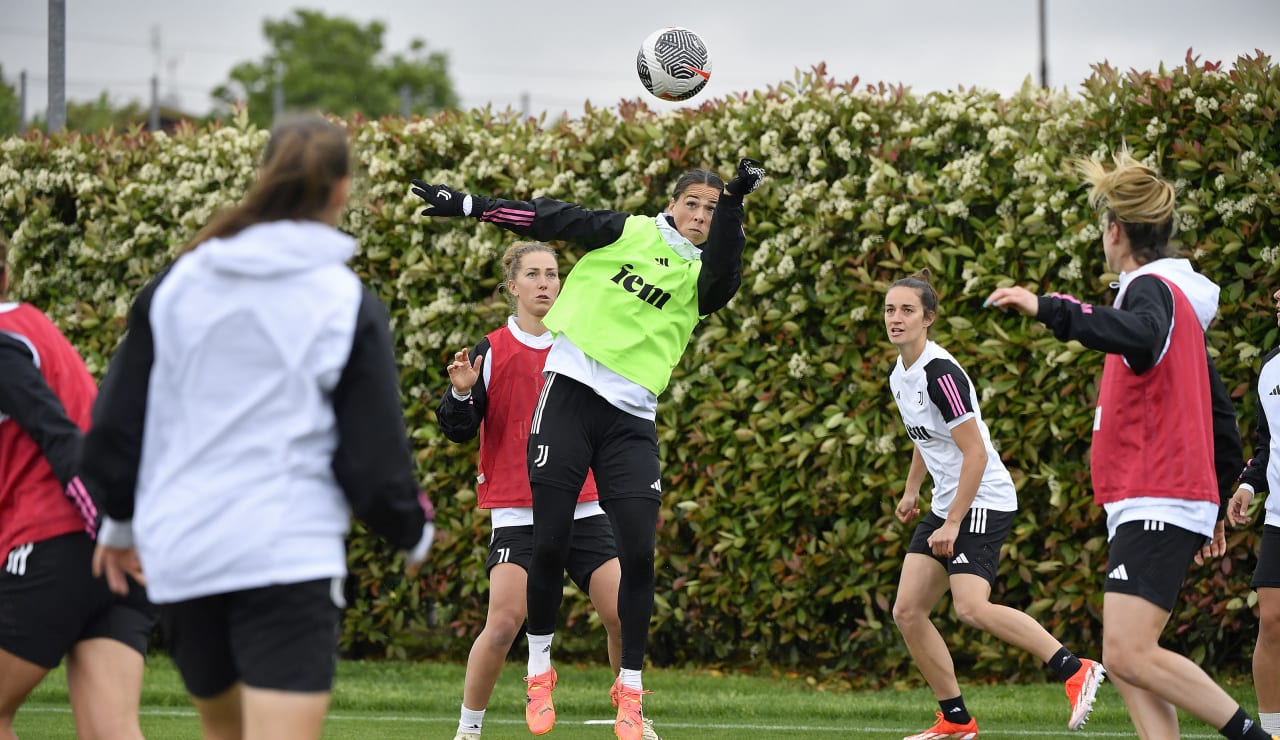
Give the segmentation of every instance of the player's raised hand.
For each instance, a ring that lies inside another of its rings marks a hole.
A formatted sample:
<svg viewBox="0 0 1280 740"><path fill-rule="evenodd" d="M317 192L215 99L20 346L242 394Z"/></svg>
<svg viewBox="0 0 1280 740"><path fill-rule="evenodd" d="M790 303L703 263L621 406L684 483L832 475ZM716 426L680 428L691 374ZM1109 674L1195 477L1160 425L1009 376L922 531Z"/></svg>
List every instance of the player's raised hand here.
<svg viewBox="0 0 1280 740"><path fill-rule="evenodd" d="M473 363L468 360L469 349L465 348L455 354L454 359L447 367L451 382L458 396L463 396L469 393L477 381L483 366L485 355L478 355Z"/></svg>
<svg viewBox="0 0 1280 740"><path fill-rule="evenodd" d="M735 178L725 184L725 193L732 195L747 195L758 188L767 174L761 162L753 159L743 158L739 163Z"/></svg>
<svg viewBox="0 0 1280 740"><path fill-rule="evenodd" d="M1037 315L1039 306L1038 297L1030 291L1024 288L1015 286L1013 287L999 288L993 291L984 302L984 306L988 306L1004 310L1013 309L1024 315L1033 317Z"/></svg>
<svg viewBox="0 0 1280 740"><path fill-rule="evenodd" d="M428 207L421 211L421 215L437 217L454 217L470 215L471 198L468 194L454 190L446 185L430 184L418 179L413 179L411 192L424 200Z"/></svg>

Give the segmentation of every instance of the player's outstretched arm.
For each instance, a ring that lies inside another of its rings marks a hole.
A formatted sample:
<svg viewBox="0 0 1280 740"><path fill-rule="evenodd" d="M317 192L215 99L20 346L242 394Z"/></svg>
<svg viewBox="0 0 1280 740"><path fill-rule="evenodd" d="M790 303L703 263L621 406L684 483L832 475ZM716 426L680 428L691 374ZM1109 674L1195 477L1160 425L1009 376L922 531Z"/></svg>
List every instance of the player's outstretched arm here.
<svg viewBox="0 0 1280 740"><path fill-rule="evenodd" d="M519 235L542 241L567 241L590 250L608 245L620 238L629 214L608 210L590 210L578 205L549 198L536 198L530 202L475 195L456 190L447 185L428 183L414 178L411 191L429 206L421 211L422 216L441 217L472 217L498 226Z"/></svg>

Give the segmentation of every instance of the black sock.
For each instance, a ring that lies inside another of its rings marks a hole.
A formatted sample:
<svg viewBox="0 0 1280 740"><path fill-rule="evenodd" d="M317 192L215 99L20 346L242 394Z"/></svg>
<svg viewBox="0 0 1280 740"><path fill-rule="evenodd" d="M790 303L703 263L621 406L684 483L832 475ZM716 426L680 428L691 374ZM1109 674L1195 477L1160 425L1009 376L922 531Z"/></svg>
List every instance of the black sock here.
<svg viewBox="0 0 1280 740"><path fill-rule="evenodd" d="M946 721L958 724L966 724L972 720L966 708L962 696L958 696L954 698L946 700L940 700L939 704L943 714L943 717Z"/></svg>
<svg viewBox="0 0 1280 740"><path fill-rule="evenodd" d="M1081 669L1082 665L1080 659L1075 656L1066 648L1062 647L1047 661L1046 665L1057 674L1059 680L1065 683Z"/></svg>
<svg viewBox="0 0 1280 740"><path fill-rule="evenodd" d="M1271 736L1250 716L1242 708L1238 707L1235 713L1225 726L1219 729L1219 733L1230 740L1271 740Z"/></svg>

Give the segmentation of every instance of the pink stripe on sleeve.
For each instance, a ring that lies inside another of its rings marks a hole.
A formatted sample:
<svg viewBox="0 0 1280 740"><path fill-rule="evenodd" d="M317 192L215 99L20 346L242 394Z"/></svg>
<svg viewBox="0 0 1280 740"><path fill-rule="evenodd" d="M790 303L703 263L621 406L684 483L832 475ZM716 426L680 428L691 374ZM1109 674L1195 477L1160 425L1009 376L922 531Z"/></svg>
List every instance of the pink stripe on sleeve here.
<svg viewBox="0 0 1280 740"><path fill-rule="evenodd" d="M86 522L85 529L92 536L96 536L94 523L98 513L95 504L79 478L75 476L67 487L67 493L73 504L77 507L82 518Z"/></svg>
<svg viewBox="0 0 1280 740"><path fill-rule="evenodd" d="M939 378L939 384L950 404L952 409L953 417L958 417L967 413L954 379L951 375L947 375Z"/></svg>

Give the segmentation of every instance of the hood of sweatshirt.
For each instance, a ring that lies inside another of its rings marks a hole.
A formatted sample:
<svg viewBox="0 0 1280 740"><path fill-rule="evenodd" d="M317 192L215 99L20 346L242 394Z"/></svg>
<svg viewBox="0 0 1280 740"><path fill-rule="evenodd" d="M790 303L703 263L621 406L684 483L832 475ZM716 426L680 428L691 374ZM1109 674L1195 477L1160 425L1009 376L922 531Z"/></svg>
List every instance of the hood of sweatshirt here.
<svg viewBox="0 0 1280 740"><path fill-rule="evenodd" d="M354 238L322 223L311 221L276 221L253 225L232 237L210 239L199 246L193 254L218 273L248 277L267 278L302 272L326 265L345 264L354 254L357 246Z"/></svg>
<svg viewBox="0 0 1280 740"><path fill-rule="evenodd" d="M1216 283L1197 272L1187 259L1177 258L1163 258L1148 263L1137 269L1120 275L1119 290L1115 303L1118 308L1121 304L1126 290L1133 279L1142 275L1153 274L1164 278L1176 285L1186 297L1192 306L1203 329L1207 329L1215 317L1218 309L1220 289Z"/></svg>
<svg viewBox="0 0 1280 740"><path fill-rule="evenodd" d="M700 260L702 251L699 247L694 245L675 228L673 216L664 212L655 217L656 224L664 240L675 253L685 260Z"/></svg>

